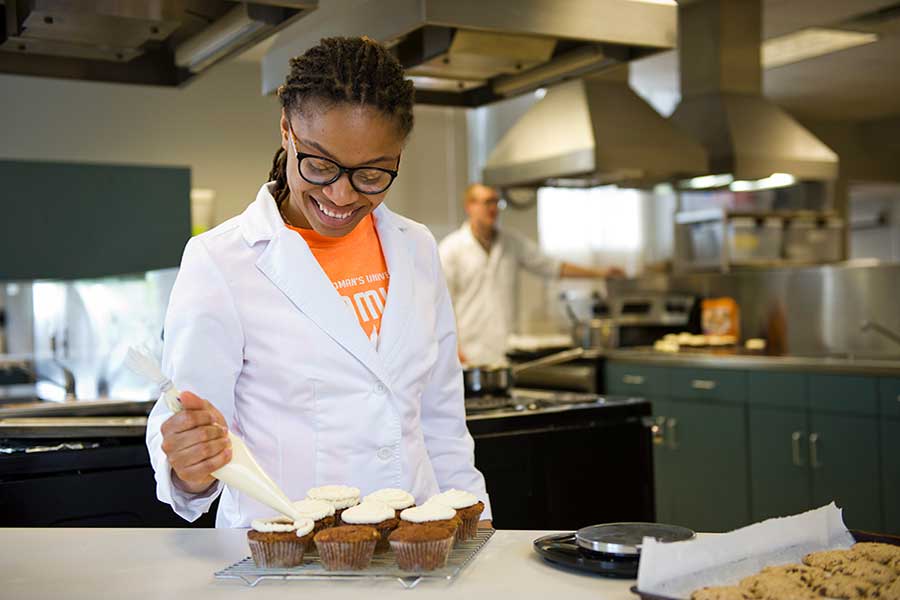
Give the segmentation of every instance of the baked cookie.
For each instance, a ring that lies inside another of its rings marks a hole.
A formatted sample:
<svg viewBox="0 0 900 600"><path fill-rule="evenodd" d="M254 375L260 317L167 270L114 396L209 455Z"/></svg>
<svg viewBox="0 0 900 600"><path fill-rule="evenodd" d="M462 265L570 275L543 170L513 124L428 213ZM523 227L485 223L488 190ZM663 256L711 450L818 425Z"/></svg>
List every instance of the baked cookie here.
<svg viewBox="0 0 900 600"><path fill-rule="evenodd" d="M815 578L812 584L812 589L821 595L831 598L838 598L852 600L866 598L875 590L875 586L868 582L857 578L842 574L834 573L826 577Z"/></svg>
<svg viewBox="0 0 900 600"><path fill-rule="evenodd" d="M881 600L900 600L900 577L891 583L882 586L876 590L877 597Z"/></svg>
<svg viewBox="0 0 900 600"><path fill-rule="evenodd" d="M856 560L836 568L834 572L864 580L877 586L887 584L893 581L897 576L893 569L879 563L868 560Z"/></svg>
<svg viewBox="0 0 900 600"><path fill-rule="evenodd" d="M861 542L853 545L851 549L852 556L886 565L896 559L900 559L900 546L888 544L871 542Z"/></svg>
<svg viewBox="0 0 900 600"><path fill-rule="evenodd" d="M788 598L795 600L812 600L819 597L798 579L781 574L765 573L761 574L752 575L741 580L739 585L750 593L755 598L762 600L781 600Z"/></svg>
<svg viewBox="0 0 900 600"><path fill-rule="evenodd" d="M803 557L803 563L808 566L817 567L828 571L832 571L838 567L845 565L853 559L853 556L849 550L829 550L810 553Z"/></svg>
<svg viewBox="0 0 900 600"><path fill-rule="evenodd" d="M745 589L735 586L722 586L720 587L705 587L694 591L691 596L691 600L753 600L754 597Z"/></svg>
<svg viewBox="0 0 900 600"><path fill-rule="evenodd" d="M760 574L767 575L776 575L783 576L798 581L804 585L808 585L814 577L820 577L826 575L827 571L817 567L813 567L801 564L788 564L786 565L772 566L764 568Z"/></svg>

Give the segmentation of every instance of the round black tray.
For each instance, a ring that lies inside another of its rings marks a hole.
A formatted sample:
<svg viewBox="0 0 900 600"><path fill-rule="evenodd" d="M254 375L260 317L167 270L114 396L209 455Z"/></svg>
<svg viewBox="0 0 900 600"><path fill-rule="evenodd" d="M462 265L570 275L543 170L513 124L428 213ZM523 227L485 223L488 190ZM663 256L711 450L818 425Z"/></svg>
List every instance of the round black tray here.
<svg viewBox="0 0 900 600"><path fill-rule="evenodd" d="M549 535L536 539L533 543L534 550L547 561L568 568L580 571L593 573L613 578L635 579L637 577L639 558L593 552L579 547L575 541L575 537L574 533Z"/></svg>

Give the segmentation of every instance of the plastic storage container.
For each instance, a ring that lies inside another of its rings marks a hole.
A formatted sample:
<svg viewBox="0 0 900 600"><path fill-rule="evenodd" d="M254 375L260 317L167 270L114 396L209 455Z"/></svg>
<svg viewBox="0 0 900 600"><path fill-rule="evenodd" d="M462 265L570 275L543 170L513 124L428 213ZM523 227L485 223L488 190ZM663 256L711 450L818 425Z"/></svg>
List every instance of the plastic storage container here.
<svg viewBox="0 0 900 600"><path fill-rule="evenodd" d="M780 258L781 254L783 235L783 221L779 218L773 217L767 218L761 221L752 217L736 217L731 219L728 224L728 235L730 259L734 262L772 261Z"/></svg>

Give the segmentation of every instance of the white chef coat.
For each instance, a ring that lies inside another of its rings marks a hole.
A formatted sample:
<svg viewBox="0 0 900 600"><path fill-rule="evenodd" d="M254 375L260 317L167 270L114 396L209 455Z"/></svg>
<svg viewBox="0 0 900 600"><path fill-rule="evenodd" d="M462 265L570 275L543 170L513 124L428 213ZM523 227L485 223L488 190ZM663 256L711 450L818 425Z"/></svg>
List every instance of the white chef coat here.
<svg viewBox="0 0 900 600"><path fill-rule="evenodd" d="M461 352L470 364L493 364L504 361L508 337L514 331L518 305L518 272L521 267L537 275L548 278L560 276L561 261L544 254L534 242L516 232L498 229L489 252L475 238L467 221L461 227L444 238L439 245L439 252L456 315Z"/></svg>
<svg viewBox="0 0 900 600"><path fill-rule="evenodd" d="M473 440L466 427L461 376L452 308L433 237L427 228L379 206L373 215L391 278L377 349L369 340L300 235L284 226L267 183L244 213L188 241L166 315L163 369L181 391L190 391L212 402L223 414L232 432L242 438L264 470L292 500L303 499L309 488L330 483L358 486L363 495L387 486L410 490L418 503L452 487L470 491L486 504L482 519L492 518L483 475L474 467ZM161 398L150 413L146 439L157 482L157 496L187 520L195 520L222 493L216 522L219 527L248 527L252 519L274 514L272 510L218 481L208 493L193 496L173 486L170 466L162 449L161 424L172 415Z"/></svg>

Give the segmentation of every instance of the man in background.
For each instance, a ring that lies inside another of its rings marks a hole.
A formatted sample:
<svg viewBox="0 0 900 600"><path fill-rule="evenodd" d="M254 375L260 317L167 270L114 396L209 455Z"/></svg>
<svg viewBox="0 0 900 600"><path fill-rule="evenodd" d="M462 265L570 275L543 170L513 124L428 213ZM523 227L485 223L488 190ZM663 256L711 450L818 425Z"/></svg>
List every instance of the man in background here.
<svg viewBox="0 0 900 600"><path fill-rule="evenodd" d="M468 219L460 228L443 239L439 245L440 258L446 277L457 320L460 360L471 365L493 364L504 361L508 337L514 330L517 311L518 273L521 267L546 279L565 277L596 278L622 276L624 271L615 267L604 269L586 268L552 258L543 253L535 243L515 231L502 230L497 224L500 207L499 193L491 187L476 183L467 187L464 196L464 206Z"/></svg>

